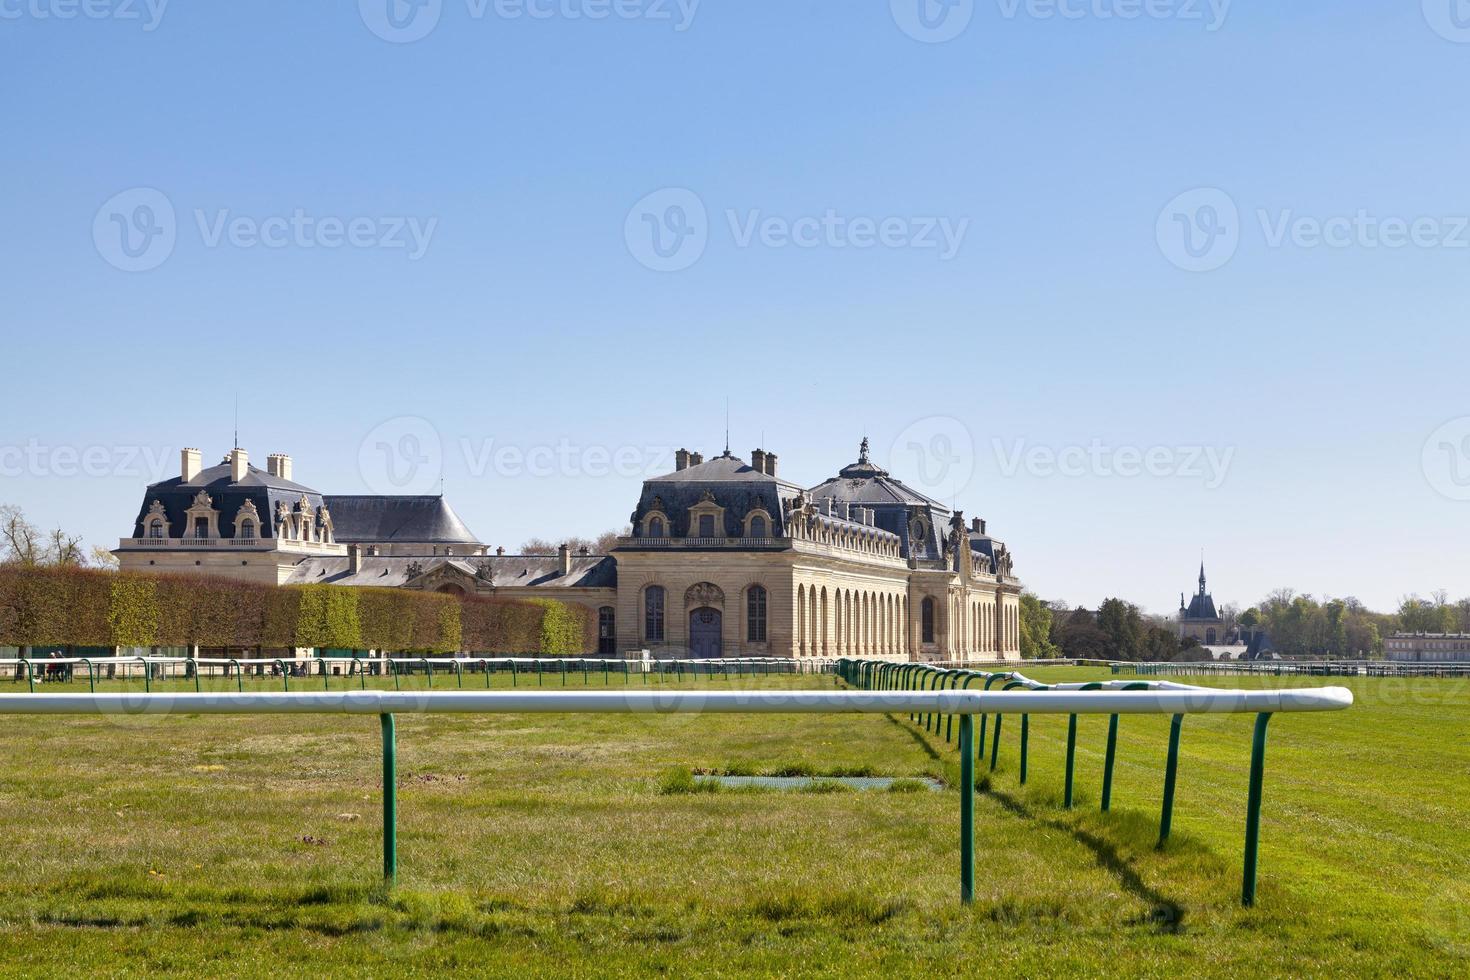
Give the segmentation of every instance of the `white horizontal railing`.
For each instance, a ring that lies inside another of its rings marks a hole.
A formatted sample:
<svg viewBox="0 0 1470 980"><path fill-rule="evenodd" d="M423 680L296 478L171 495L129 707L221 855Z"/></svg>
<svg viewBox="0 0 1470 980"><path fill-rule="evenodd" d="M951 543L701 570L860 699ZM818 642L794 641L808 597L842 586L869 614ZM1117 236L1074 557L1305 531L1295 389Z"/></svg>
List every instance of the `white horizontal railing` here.
<svg viewBox="0 0 1470 980"><path fill-rule="evenodd" d="M1050 690L1046 691L703 691L691 690L592 692L417 691L359 691L0 694L0 714L304 714L465 713L862 713L923 712L959 715L988 713L1029 714L1171 714L1339 711L1353 704L1352 692L1342 687L1257 691L1169 687L1163 690L1135 691Z"/></svg>

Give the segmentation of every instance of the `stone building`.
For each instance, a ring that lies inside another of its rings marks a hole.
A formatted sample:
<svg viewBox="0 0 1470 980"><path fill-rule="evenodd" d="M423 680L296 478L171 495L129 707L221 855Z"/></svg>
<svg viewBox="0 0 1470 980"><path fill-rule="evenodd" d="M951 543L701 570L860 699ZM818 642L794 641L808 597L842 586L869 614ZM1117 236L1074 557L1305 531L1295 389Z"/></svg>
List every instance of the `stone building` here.
<svg viewBox="0 0 1470 980"><path fill-rule="evenodd" d="M1197 592L1187 603L1182 593L1179 614L1179 639L1193 638L1203 645L1228 644L1233 642L1226 634L1226 623L1218 613L1212 597L1207 591L1205 568L1202 562L1200 569Z"/></svg>
<svg viewBox="0 0 1470 980"><path fill-rule="evenodd" d="M203 469L198 449L183 449L179 476L148 486L130 537L122 538L116 552L121 570L220 575L266 584L282 584L292 580L305 560L316 559L349 561L353 555L425 555L433 557L478 554L484 549L441 496L330 496L293 481L291 456L271 454L266 471L250 465L246 451L236 447L217 465Z"/></svg>
<svg viewBox="0 0 1470 980"><path fill-rule="evenodd" d="M1387 637L1384 642L1385 659L1398 661L1441 663L1470 662L1470 634L1458 633L1435 634L1431 633L1408 633L1400 632Z"/></svg>
<svg viewBox="0 0 1470 980"><path fill-rule="evenodd" d="M572 554L564 546L555 557L489 554L440 497L331 497L292 482L289 457L274 456L266 473L248 466L238 448L219 466L201 472L186 450L181 478L150 486L133 533L117 551L125 569L193 570L273 582L402 587L468 595L554 598L581 603L598 613L600 653L621 656L649 649L655 656L882 657L935 661L1018 659L1020 583L1008 548L989 534L985 520L971 520L914 490L872 462L864 439L857 460L810 490L779 476L777 455L756 449L748 461L726 452L711 459L680 449L673 472L645 480L626 534L609 555Z"/></svg>

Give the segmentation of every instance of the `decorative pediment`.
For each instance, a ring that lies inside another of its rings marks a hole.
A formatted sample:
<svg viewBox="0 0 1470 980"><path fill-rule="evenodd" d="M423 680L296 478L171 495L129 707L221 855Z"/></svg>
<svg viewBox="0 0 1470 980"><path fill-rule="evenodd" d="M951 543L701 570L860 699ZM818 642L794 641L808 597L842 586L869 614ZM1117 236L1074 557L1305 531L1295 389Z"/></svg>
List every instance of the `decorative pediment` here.
<svg viewBox="0 0 1470 980"><path fill-rule="evenodd" d="M259 517L257 509L253 501L247 499L238 510L235 516L235 521L237 524L244 519L259 521Z"/></svg>
<svg viewBox="0 0 1470 980"><path fill-rule="evenodd" d="M155 499L151 504L147 516L150 518L161 518L166 521L167 517L165 508L161 501Z"/></svg>
<svg viewBox="0 0 1470 980"><path fill-rule="evenodd" d="M686 608L695 608L703 606L723 607L725 595L722 589L713 583L701 582L691 586L686 592L685 597Z"/></svg>
<svg viewBox="0 0 1470 980"><path fill-rule="evenodd" d="M212 498L206 491L200 490L196 495L191 506L194 508L211 509L213 505Z"/></svg>
<svg viewBox="0 0 1470 980"><path fill-rule="evenodd" d="M411 581L421 576L424 570L421 562L415 560L408 563L406 571L407 580Z"/></svg>

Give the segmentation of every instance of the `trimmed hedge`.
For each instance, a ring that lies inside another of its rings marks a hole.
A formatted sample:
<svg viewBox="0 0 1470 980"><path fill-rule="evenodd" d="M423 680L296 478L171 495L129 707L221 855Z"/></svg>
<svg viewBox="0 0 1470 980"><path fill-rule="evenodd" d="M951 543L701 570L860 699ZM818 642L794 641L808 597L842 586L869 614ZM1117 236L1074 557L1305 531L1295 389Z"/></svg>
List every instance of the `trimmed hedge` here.
<svg viewBox="0 0 1470 980"><path fill-rule="evenodd" d="M422 654L453 653L570 655L596 650L595 614L582 606L551 600L467 598L397 589L315 585L276 587L208 577L157 576L78 569L0 567L0 646L167 646L370 649Z"/></svg>

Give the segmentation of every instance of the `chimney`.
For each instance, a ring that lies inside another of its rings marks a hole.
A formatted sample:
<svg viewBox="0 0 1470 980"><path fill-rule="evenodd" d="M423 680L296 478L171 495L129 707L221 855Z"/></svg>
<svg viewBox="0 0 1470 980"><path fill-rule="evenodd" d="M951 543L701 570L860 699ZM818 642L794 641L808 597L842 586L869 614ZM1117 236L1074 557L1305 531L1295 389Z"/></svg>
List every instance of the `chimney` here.
<svg viewBox="0 0 1470 980"><path fill-rule="evenodd" d="M231 470L231 483L237 483L244 479L248 472L248 452L236 446L228 456Z"/></svg>
<svg viewBox="0 0 1470 980"><path fill-rule="evenodd" d="M777 477L777 455L774 453L765 453L765 467L764 471L768 476Z"/></svg>
<svg viewBox="0 0 1470 980"><path fill-rule="evenodd" d="M754 449L751 454L751 466L756 472L764 474L766 471L766 453L761 449Z"/></svg>
<svg viewBox="0 0 1470 980"><path fill-rule="evenodd" d="M268 472L273 476L286 480L292 480L292 458L286 454L276 453L268 456Z"/></svg>
<svg viewBox="0 0 1470 980"><path fill-rule="evenodd" d="M690 464L690 454L688 450L681 448L675 452L676 471L681 471L687 468Z"/></svg>
<svg viewBox="0 0 1470 980"><path fill-rule="evenodd" d="M568 576L571 572L571 553L570 549L566 543L562 543L558 549L558 555L560 571L561 576Z"/></svg>
<svg viewBox="0 0 1470 980"><path fill-rule="evenodd" d="M688 465L693 466L701 465L704 461L702 454L698 452L689 452Z"/></svg>
<svg viewBox="0 0 1470 980"><path fill-rule="evenodd" d="M825 497L822 502L822 511L825 516L834 516L834 500L830 497Z"/></svg>
<svg viewBox="0 0 1470 980"><path fill-rule="evenodd" d="M847 520L852 520L851 506L851 502L845 500L841 502L841 516Z"/></svg>
<svg viewBox="0 0 1470 980"><path fill-rule="evenodd" d="M192 481L201 471L201 452L196 448L186 448L181 451L181 476L184 482Z"/></svg>
<svg viewBox="0 0 1470 980"><path fill-rule="evenodd" d="M348 569L350 574L356 575L361 571L362 563L362 551L360 545L355 543L348 546Z"/></svg>

